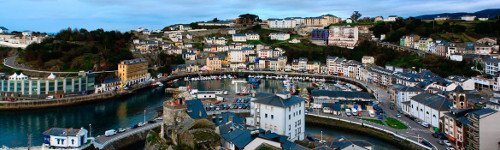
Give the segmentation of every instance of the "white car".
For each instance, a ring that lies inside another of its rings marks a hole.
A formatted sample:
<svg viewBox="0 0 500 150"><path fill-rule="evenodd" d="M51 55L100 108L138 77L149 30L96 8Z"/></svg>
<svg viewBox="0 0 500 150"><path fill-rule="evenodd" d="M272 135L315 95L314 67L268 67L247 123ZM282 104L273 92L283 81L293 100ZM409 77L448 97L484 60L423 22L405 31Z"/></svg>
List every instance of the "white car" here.
<svg viewBox="0 0 500 150"><path fill-rule="evenodd" d="M430 126L430 124L426 122L422 122L421 125L424 127L429 128Z"/></svg>
<svg viewBox="0 0 500 150"><path fill-rule="evenodd" d="M446 150L456 150L452 147L447 147Z"/></svg>
<svg viewBox="0 0 500 150"><path fill-rule="evenodd" d="M443 140L443 143L448 147L452 147L452 144L447 140Z"/></svg>

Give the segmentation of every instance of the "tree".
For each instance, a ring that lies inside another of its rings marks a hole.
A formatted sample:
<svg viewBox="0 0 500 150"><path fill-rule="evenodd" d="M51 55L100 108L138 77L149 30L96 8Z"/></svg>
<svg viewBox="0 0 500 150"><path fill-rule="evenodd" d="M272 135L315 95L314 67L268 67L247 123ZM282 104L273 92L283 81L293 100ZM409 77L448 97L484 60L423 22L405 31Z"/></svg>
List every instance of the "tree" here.
<svg viewBox="0 0 500 150"><path fill-rule="evenodd" d="M214 22L218 22L221 21L217 19L219 18L215 18L211 21Z"/></svg>
<svg viewBox="0 0 500 150"><path fill-rule="evenodd" d="M351 18L353 21L357 21L362 15L362 14L358 12L360 11L354 11L352 15L351 14Z"/></svg>
<svg viewBox="0 0 500 150"><path fill-rule="evenodd" d="M260 17L254 14L250 14L246 13L248 14L243 14L239 16L238 21L239 19L239 23L249 25L253 24L254 22L258 22L262 21L258 18Z"/></svg>

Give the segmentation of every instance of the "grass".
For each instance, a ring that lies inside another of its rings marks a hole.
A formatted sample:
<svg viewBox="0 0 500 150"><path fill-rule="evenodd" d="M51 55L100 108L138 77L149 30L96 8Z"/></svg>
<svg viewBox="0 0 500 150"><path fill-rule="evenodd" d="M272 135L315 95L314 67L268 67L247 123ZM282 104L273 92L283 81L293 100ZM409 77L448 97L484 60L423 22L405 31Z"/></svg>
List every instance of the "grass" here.
<svg viewBox="0 0 500 150"><path fill-rule="evenodd" d="M383 121L377 119L365 118L361 118L361 119L366 121L371 122L382 125L385 125Z"/></svg>
<svg viewBox="0 0 500 150"><path fill-rule="evenodd" d="M385 123L390 127L397 129L407 129L408 127L404 124L398 120L394 118L388 117L385 119Z"/></svg>

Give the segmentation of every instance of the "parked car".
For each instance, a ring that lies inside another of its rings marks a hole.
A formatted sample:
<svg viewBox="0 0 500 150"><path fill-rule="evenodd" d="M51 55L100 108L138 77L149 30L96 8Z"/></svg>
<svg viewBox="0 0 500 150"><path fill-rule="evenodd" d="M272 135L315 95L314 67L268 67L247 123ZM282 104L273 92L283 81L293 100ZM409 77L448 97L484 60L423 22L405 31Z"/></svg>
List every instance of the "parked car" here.
<svg viewBox="0 0 500 150"><path fill-rule="evenodd" d="M148 122L149 124L156 123L156 121L154 120L149 120Z"/></svg>
<svg viewBox="0 0 500 150"><path fill-rule="evenodd" d="M402 116L398 113L397 115L396 113L396 117L399 118Z"/></svg>
<svg viewBox="0 0 500 150"><path fill-rule="evenodd" d="M118 132L116 130L112 129L105 131L105 136L112 136L116 134Z"/></svg>
<svg viewBox="0 0 500 150"><path fill-rule="evenodd" d="M456 150L452 147L447 147L446 150Z"/></svg>
<svg viewBox="0 0 500 150"><path fill-rule="evenodd" d="M118 133L121 133L126 131L126 128L119 128L118 131Z"/></svg>
<svg viewBox="0 0 500 150"><path fill-rule="evenodd" d="M421 143L426 146L429 147L433 148L431 147L433 147L432 144L429 144L431 143L425 140L422 140Z"/></svg>
<svg viewBox="0 0 500 150"><path fill-rule="evenodd" d="M131 129L134 129L139 127L138 124L136 124L132 126Z"/></svg>
<svg viewBox="0 0 500 150"><path fill-rule="evenodd" d="M422 122L421 125L426 128L429 128L430 126L430 124L426 122Z"/></svg>
<svg viewBox="0 0 500 150"><path fill-rule="evenodd" d="M351 110L349 109L345 109L345 112L347 116L350 116L351 114Z"/></svg>
<svg viewBox="0 0 500 150"><path fill-rule="evenodd" d="M443 140L444 145L446 145L448 147L452 147L452 144L447 140Z"/></svg>

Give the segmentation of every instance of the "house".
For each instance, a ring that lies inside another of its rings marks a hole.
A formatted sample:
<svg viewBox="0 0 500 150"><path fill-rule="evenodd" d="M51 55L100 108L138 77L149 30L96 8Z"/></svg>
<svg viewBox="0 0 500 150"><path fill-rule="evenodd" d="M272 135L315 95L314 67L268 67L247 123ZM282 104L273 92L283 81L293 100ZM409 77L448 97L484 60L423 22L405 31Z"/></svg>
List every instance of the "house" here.
<svg viewBox="0 0 500 150"><path fill-rule="evenodd" d="M384 19L384 22L394 22L399 19L399 17L394 15L390 15L392 16L388 16L388 17Z"/></svg>
<svg viewBox="0 0 500 150"><path fill-rule="evenodd" d="M9 32L10 31L6 28L2 26L0 26L0 34L8 34Z"/></svg>
<svg viewBox="0 0 500 150"><path fill-rule="evenodd" d="M289 43L296 44L301 42L299 39L295 38L293 38L293 39L289 41Z"/></svg>
<svg viewBox="0 0 500 150"><path fill-rule="evenodd" d="M348 26L332 26L329 31L328 38L328 45L338 46L340 47L344 47L352 49L357 45L358 39L358 27L356 26L352 27Z"/></svg>
<svg viewBox="0 0 500 150"><path fill-rule="evenodd" d="M464 90L474 90L475 88L475 83L473 79L464 77L465 76L458 76L452 75L445 79L446 80L449 82L455 83L457 85L462 86L460 87Z"/></svg>
<svg viewBox="0 0 500 150"><path fill-rule="evenodd" d="M368 82L378 84L383 86L387 86L392 85L393 81L393 75L392 77L393 72L390 70L383 68L379 66L373 66L369 68L368 69Z"/></svg>
<svg viewBox="0 0 500 150"><path fill-rule="evenodd" d="M327 29L315 29L311 31L311 42L317 45L326 45L328 40L329 40L329 32L331 32Z"/></svg>
<svg viewBox="0 0 500 150"><path fill-rule="evenodd" d="M360 140L350 140L346 139L343 137L336 139L330 143L329 148L331 148L335 150L372 150L373 146L372 144L366 141Z"/></svg>
<svg viewBox="0 0 500 150"><path fill-rule="evenodd" d="M363 56L362 59L362 63L365 64L374 64L375 62L375 58L372 56Z"/></svg>
<svg viewBox="0 0 500 150"><path fill-rule="evenodd" d="M477 16L465 15L463 16L461 16L461 20L468 21L474 21L476 17Z"/></svg>
<svg viewBox="0 0 500 150"><path fill-rule="evenodd" d="M255 97L256 100L251 101L251 115L253 115L254 125L255 126L278 134L287 136L289 140L293 141L298 140L304 140L305 124L305 102L303 98L298 96L293 96L289 93L285 92L276 95L264 93L257 93Z"/></svg>
<svg viewBox="0 0 500 150"><path fill-rule="evenodd" d="M377 16L374 18L374 22L383 22L384 20L385 19L381 16Z"/></svg>
<svg viewBox="0 0 500 150"><path fill-rule="evenodd" d="M284 41L289 39L290 38L290 34L286 33L270 33L269 36L271 40L275 40Z"/></svg>
<svg viewBox="0 0 500 150"><path fill-rule="evenodd" d="M495 76L500 70L500 59L496 58L490 58L492 57L484 59L484 72L489 75Z"/></svg>
<svg viewBox="0 0 500 150"><path fill-rule="evenodd" d="M411 112L410 110L411 115L418 119L428 123L433 127L440 128L441 126L441 118L444 114L445 113L449 111L452 106L452 101L442 96L426 93L422 93L412 97L410 102Z"/></svg>
<svg viewBox="0 0 500 150"><path fill-rule="evenodd" d="M119 90L120 86L120 80L116 78L107 78L99 85L95 85L95 93L101 93L106 92L115 91Z"/></svg>
<svg viewBox="0 0 500 150"><path fill-rule="evenodd" d="M467 149L471 150L494 149L498 149L498 143L500 140L500 128L498 128L498 120L500 120L500 113L495 110L487 108L482 109L478 110L472 112L467 115L467 118L470 123L468 125L467 139L468 143L467 145Z"/></svg>
<svg viewBox="0 0 500 150"><path fill-rule="evenodd" d="M79 148L84 145L87 144L87 136L88 132L86 129L82 128L78 129L68 128L51 128L43 132L44 141L43 144L49 146L49 147L62 148Z"/></svg>
<svg viewBox="0 0 500 150"><path fill-rule="evenodd" d="M246 40L260 40L260 38L259 34L255 33L246 33L245 36L246 36Z"/></svg>
<svg viewBox="0 0 500 150"><path fill-rule="evenodd" d="M420 83L417 81L418 75L414 73L410 72L398 71L393 74L394 78L393 77L394 84L399 84L401 85L415 87L415 86Z"/></svg>
<svg viewBox="0 0 500 150"><path fill-rule="evenodd" d="M494 47L489 45L481 44L476 44L474 48L475 50L475 54L482 55L489 55L494 51Z"/></svg>
<svg viewBox="0 0 500 150"><path fill-rule="evenodd" d="M246 42L247 40L247 38L245 34L233 34L232 37L232 41L235 42Z"/></svg>
<svg viewBox="0 0 500 150"><path fill-rule="evenodd" d="M206 44L211 45L225 45L227 41L224 37L208 37L210 38L206 38L204 39Z"/></svg>
<svg viewBox="0 0 500 150"><path fill-rule="evenodd" d="M314 62L308 62L307 65L306 69L309 73L313 73L317 74L320 73L320 63L316 61L312 61Z"/></svg>
<svg viewBox="0 0 500 150"><path fill-rule="evenodd" d="M206 62L207 70L210 71L221 70L222 68L222 60L217 57L208 57L206 58Z"/></svg>
<svg viewBox="0 0 500 150"><path fill-rule="evenodd" d="M443 21L451 19L450 18L446 16L442 17L443 16L438 16L433 19L436 21Z"/></svg>
<svg viewBox="0 0 500 150"><path fill-rule="evenodd" d="M229 50L228 53L228 59L230 63L240 63L245 62L245 58L244 54L242 50Z"/></svg>
<svg viewBox="0 0 500 150"><path fill-rule="evenodd" d="M470 123L467 118L467 114L473 111L475 111L475 109L451 109L448 113L444 113L443 120L443 131L446 135L447 139L452 143L455 149L465 149L468 140L467 139L468 136L467 133L469 123Z"/></svg>
<svg viewBox="0 0 500 150"><path fill-rule="evenodd" d="M308 58L307 60L307 58L300 57L302 58L299 58L297 62L298 62L298 71L303 71L301 72L306 71L307 71Z"/></svg>

